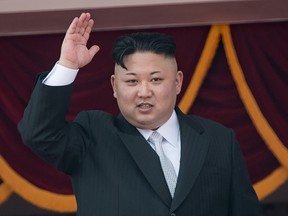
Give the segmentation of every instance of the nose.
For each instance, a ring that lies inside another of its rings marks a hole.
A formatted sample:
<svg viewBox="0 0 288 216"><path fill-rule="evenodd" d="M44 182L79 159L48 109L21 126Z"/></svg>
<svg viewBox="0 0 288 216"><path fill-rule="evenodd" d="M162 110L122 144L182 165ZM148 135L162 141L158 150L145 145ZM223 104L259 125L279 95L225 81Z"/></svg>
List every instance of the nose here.
<svg viewBox="0 0 288 216"><path fill-rule="evenodd" d="M139 85L138 94L138 96L144 98L151 97L152 95L152 90L150 86L149 87L149 83L143 82Z"/></svg>

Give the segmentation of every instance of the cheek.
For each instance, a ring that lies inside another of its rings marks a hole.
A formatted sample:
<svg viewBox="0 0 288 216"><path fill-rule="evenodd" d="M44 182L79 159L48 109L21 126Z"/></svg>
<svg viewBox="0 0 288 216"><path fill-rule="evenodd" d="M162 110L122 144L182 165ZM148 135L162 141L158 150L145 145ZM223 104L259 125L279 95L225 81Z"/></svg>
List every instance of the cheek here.
<svg viewBox="0 0 288 216"><path fill-rule="evenodd" d="M169 100L170 101L172 98L171 91L167 90L168 89L163 89L163 90L155 92L154 91L154 96L157 102L158 103L164 105L162 104L167 104Z"/></svg>
<svg viewBox="0 0 288 216"><path fill-rule="evenodd" d="M172 98L173 96L177 94L177 90L178 90L176 86L175 87L175 83L172 83L168 84L164 86L163 85L159 91L158 90L159 95L160 93L162 97L167 97L166 99L168 100Z"/></svg>
<svg viewBox="0 0 288 216"><path fill-rule="evenodd" d="M166 106L171 106L168 104L174 104L176 100L177 94L178 94L177 92L177 88L176 90L174 86L172 89L170 86L170 89L167 85L167 87L158 92L158 100L159 100L166 104Z"/></svg>
<svg viewBox="0 0 288 216"><path fill-rule="evenodd" d="M132 92L127 89L125 89L123 88L122 90L117 92L117 98L119 102L124 103L128 103L133 101L134 97Z"/></svg>

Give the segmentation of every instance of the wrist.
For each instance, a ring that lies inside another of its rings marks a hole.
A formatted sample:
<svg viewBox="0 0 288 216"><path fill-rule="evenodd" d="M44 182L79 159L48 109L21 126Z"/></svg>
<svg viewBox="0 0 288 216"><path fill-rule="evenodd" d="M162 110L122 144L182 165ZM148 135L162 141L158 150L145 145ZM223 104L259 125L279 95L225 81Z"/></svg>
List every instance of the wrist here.
<svg viewBox="0 0 288 216"><path fill-rule="evenodd" d="M78 70L79 69L78 65L72 62L60 59L59 60L57 63L62 66L70 69Z"/></svg>

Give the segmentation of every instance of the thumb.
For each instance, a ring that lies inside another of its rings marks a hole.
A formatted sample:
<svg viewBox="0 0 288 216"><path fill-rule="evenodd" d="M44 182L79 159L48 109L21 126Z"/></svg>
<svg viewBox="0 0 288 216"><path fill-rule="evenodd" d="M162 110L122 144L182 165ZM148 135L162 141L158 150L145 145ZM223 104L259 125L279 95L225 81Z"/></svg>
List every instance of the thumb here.
<svg viewBox="0 0 288 216"><path fill-rule="evenodd" d="M95 55L100 49L100 47L96 45L93 45L89 50L90 59L92 59Z"/></svg>

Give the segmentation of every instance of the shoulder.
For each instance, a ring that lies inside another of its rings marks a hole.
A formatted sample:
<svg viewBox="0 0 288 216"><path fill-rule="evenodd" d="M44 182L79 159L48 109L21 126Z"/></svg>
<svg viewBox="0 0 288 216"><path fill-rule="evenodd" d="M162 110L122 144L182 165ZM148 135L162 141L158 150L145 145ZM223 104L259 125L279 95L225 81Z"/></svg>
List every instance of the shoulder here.
<svg viewBox="0 0 288 216"><path fill-rule="evenodd" d="M100 123L104 122L106 123L113 122L115 118L112 114L104 111L98 110L86 110L79 112L79 113L76 117L74 121L77 122L85 121L88 122Z"/></svg>
<svg viewBox="0 0 288 216"><path fill-rule="evenodd" d="M99 110L86 110L79 112L79 113L74 120L73 123L77 127L81 130L86 133L90 136L96 137L107 136L107 134L109 134L114 133L116 128L114 123L115 119L115 118L112 114Z"/></svg>
<svg viewBox="0 0 288 216"><path fill-rule="evenodd" d="M185 115L185 117L183 118L185 122L184 124L186 124L190 127L197 130L198 132L202 134L203 133L207 135L209 135L213 137L222 137L222 138L226 137L228 139L232 139L230 138L234 137L234 133L233 129L229 128L222 124L213 120L209 119L196 115Z"/></svg>
<svg viewBox="0 0 288 216"><path fill-rule="evenodd" d="M184 124L189 126L201 133L202 132L206 130L221 130L225 131L230 130L232 130L228 128L220 123L197 115L189 114L184 114L177 106L176 109L176 113L178 117L180 124Z"/></svg>
<svg viewBox="0 0 288 216"><path fill-rule="evenodd" d="M196 121L200 124L205 128L211 128L216 129L216 128L220 130L229 130L229 128L220 123L213 120L209 119L196 115L188 115L188 119L189 118L195 121Z"/></svg>

